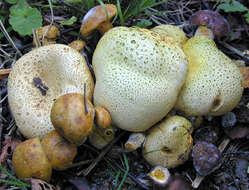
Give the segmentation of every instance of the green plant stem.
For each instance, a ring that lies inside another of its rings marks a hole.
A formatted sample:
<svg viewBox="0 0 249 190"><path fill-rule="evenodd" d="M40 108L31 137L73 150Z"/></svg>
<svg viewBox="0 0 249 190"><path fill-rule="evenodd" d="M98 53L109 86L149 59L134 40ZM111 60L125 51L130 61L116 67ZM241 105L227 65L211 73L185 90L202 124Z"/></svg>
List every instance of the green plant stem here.
<svg viewBox="0 0 249 190"><path fill-rule="evenodd" d="M129 168L130 169L126 154L125 153L124 149L122 146L124 160L125 164L126 170L122 179L118 188L116 189L119 190L120 190L126 179L129 172Z"/></svg>

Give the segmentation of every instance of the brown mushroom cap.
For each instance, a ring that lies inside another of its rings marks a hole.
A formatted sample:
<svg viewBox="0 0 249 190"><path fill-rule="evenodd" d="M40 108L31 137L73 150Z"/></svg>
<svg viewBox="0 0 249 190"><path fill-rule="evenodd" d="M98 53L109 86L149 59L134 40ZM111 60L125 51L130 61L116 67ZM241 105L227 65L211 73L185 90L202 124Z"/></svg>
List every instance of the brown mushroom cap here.
<svg viewBox="0 0 249 190"><path fill-rule="evenodd" d="M96 29L103 23L114 17L117 13L117 9L115 5L111 4L105 4L106 9L101 5L99 5L89 10L87 14L84 17L82 21L82 24L80 29L81 33L84 37L87 37L92 31Z"/></svg>
<svg viewBox="0 0 249 190"><path fill-rule="evenodd" d="M88 99L92 99L94 84L92 77L86 62L82 55L74 49L62 44L54 44L37 48L23 56L16 62L8 78L8 96L9 104L17 125L24 136L29 138L36 137L42 137L46 134L54 129L54 128L50 120L50 111L55 99L64 94L71 93L80 93L84 92L84 83L86 83L86 93Z"/></svg>
<svg viewBox="0 0 249 190"><path fill-rule="evenodd" d="M217 12L209 10L202 10L198 11L192 15L189 21L191 25L204 25L212 29L213 32L215 36L220 37L225 35L229 33L229 25L226 19Z"/></svg>

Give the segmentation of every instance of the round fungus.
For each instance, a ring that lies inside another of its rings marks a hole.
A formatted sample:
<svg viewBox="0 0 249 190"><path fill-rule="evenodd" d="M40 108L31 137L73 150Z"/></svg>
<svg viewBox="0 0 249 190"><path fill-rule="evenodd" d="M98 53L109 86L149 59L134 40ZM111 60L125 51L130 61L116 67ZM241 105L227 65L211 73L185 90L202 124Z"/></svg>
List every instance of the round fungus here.
<svg viewBox="0 0 249 190"><path fill-rule="evenodd" d="M195 36L190 39L184 44L183 49L189 64L187 77L179 96L178 100L175 107L183 111L188 115L194 116L203 115L222 115L232 110L239 102L242 96L243 88L242 83L243 79L239 69L230 58L229 58L217 48L213 40L204 36Z"/></svg>
<svg viewBox="0 0 249 190"><path fill-rule="evenodd" d="M195 169L201 176L205 176L208 175L220 167L222 163L221 160L221 154L219 150L214 144L203 141L198 141L194 146L192 151L193 163Z"/></svg>
<svg viewBox="0 0 249 190"><path fill-rule="evenodd" d="M115 27L106 33L99 42L95 50L93 57L93 67L96 78L96 83L94 91L94 101L95 105L99 105L104 107L110 112L112 119L114 125L125 130L136 132L144 131L160 120L171 110L175 103L179 92L184 82L187 72L187 61L183 52L176 42L171 40L165 41L160 34L146 29L121 27Z"/></svg>
<svg viewBox="0 0 249 190"><path fill-rule="evenodd" d="M117 13L117 9L115 5L111 4L106 4L104 5L99 5L89 10L88 13L84 16L80 30L83 37L87 37L92 31L96 29L102 34L103 34L113 27L112 26L111 22L110 24L110 19L114 17Z"/></svg>
<svg viewBox="0 0 249 190"><path fill-rule="evenodd" d="M50 113L54 100L61 95L72 92L82 93L84 90L84 82L86 85L87 98L92 99L94 84L92 77L86 62L80 53L66 45L57 44L37 48L23 56L16 62L8 78L8 96L9 104L17 125L22 134L27 138L36 137L42 137L47 133L53 130L53 126L50 120Z"/></svg>
<svg viewBox="0 0 249 190"><path fill-rule="evenodd" d="M49 182L51 178L52 172L52 167L44 151L39 138L33 138L25 141L19 144L16 148L13 153L12 160L13 167L16 174L19 178L26 178L35 177L43 180Z"/></svg>
<svg viewBox="0 0 249 190"><path fill-rule="evenodd" d="M181 48L182 46L187 40L187 38L185 33L180 27L173 25L169 25L169 24L167 25L159 25L151 29L151 30L156 32L162 35L166 35L173 38L173 40L175 40L180 46Z"/></svg>
<svg viewBox="0 0 249 190"><path fill-rule="evenodd" d="M150 130L148 136L147 136L144 144L143 155L146 160L153 166L160 165L164 167L170 168L174 168L183 163L187 160L192 149L193 144L193 140L191 135L193 128L191 124L188 120L183 117L179 116L171 116L160 123Z"/></svg>
<svg viewBox="0 0 249 190"><path fill-rule="evenodd" d="M92 104L83 94L77 93L68 93L59 97L54 103L51 109L51 116L50 114L51 121L54 127L60 135L64 137L69 141L74 144L79 145L83 144L85 142L86 138L93 129L94 115L94 109Z"/></svg>

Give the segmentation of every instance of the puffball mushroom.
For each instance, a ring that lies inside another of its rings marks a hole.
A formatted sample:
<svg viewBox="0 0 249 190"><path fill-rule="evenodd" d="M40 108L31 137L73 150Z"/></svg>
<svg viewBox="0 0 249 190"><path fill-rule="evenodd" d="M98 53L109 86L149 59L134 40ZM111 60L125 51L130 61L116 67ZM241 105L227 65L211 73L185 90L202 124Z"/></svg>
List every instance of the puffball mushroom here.
<svg viewBox="0 0 249 190"><path fill-rule="evenodd" d="M83 144L88 134L92 131L94 119L94 108L91 102L87 99L86 99L84 95L79 93L69 93L61 96L55 101L52 107L51 112L51 121L54 127L60 135L64 137L69 141L74 144L79 145Z"/></svg>
<svg viewBox="0 0 249 190"><path fill-rule="evenodd" d="M213 40L204 36L195 36L190 39L184 44L183 49L189 63L187 78L180 93L176 104L176 108L183 111L188 115L194 116L203 115L222 115L232 110L241 99L243 90L242 81L242 76L239 69L230 58L229 58L217 48Z"/></svg>
<svg viewBox="0 0 249 190"><path fill-rule="evenodd" d="M187 62L183 52L177 43L169 37L165 37L155 32L146 29L122 27L115 27L107 32L100 40L95 50L92 61L96 79L96 83L94 91L94 104L102 106L106 108L110 113L114 125L125 130L136 132L144 131L163 118L169 112L176 102L177 96L184 82L187 71Z"/></svg>
<svg viewBox="0 0 249 190"><path fill-rule="evenodd" d="M144 144L143 153L144 158L153 166L160 165L167 168L173 168L185 162L188 158L193 146L193 140L191 136L193 129L191 122L183 117L179 116L171 116L164 120L149 131Z"/></svg>
<svg viewBox="0 0 249 190"><path fill-rule="evenodd" d="M86 15L84 17L82 21L82 25L81 26L80 31L83 37L87 37L93 30L97 29L102 35L106 32L113 27L110 21L110 19L114 17L117 13L117 9L115 5L111 4L105 4L103 5L99 5L90 9Z"/></svg>
<svg viewBox="0 0 249 190"><path fill-rule="evenodd" d="M181 48L182 46L187 40L187 38L185 33L180 27L173 25L166 24L168 25L166 25L162 24L164 25L159 25L151 29L151 30L160 34L169 36L173 38L180 46Z"/></svg>
<svg viewBox="0 0 249 190"><path fill-rule="evenodd" d="M44 151L39 138L32 138L21 143L17 146L13 153L12 162L16 175L20 178L26 178L35 177L43 180L49 182L52 174L52 168L50 163Z"/></svg>
<svg viewBox="0 0 249 190"><path fill-rule="evenodd" d="M41 142L43 148L46 154L48 159L51 164L53 169L60 170L66 169L72 165L73 160L75 157L77 153L77 147L73 144L69 142L61 136L60 136L56 130L53 130L44 137Z"/></svg>
<svg viewBox="0 0 249 190"><path fill-rule="evenodd" d="M84 90L84 82L86 85L86 96L90 101L92 98L94 83L92 77L86 62L80 53L66 45L57 44L37 48L21 57L14 65L8 79L8 96L9 104L17 125L21 133L27 138L38 137L42 137L46 134L54 129L54 128L50 120L50 111L55 99L64 94L75 92L76 93L82 93Z"/></svg>

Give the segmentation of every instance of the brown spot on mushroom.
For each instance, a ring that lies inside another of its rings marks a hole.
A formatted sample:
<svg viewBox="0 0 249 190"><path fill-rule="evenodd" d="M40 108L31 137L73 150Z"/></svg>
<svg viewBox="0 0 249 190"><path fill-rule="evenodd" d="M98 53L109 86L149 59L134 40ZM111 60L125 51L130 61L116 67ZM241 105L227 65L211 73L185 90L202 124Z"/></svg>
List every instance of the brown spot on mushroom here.
<svg viewBox="0 0 249 190"><path fill-rule="evenodd" d="M221 96L219 95L218 95L214 98L211 108L211 110L209 111L214 112L218 111L221 106L223 105L223 101Z"/></svg>
<svg viewBox="0 0 249 190"><path fill-rule="evenodd" d="M35 77L34 76L33 81L34 86L38 88L43 96L45 96L47 92L47 91L49 88L43 84L41 79L39 77Z"/></svg>

